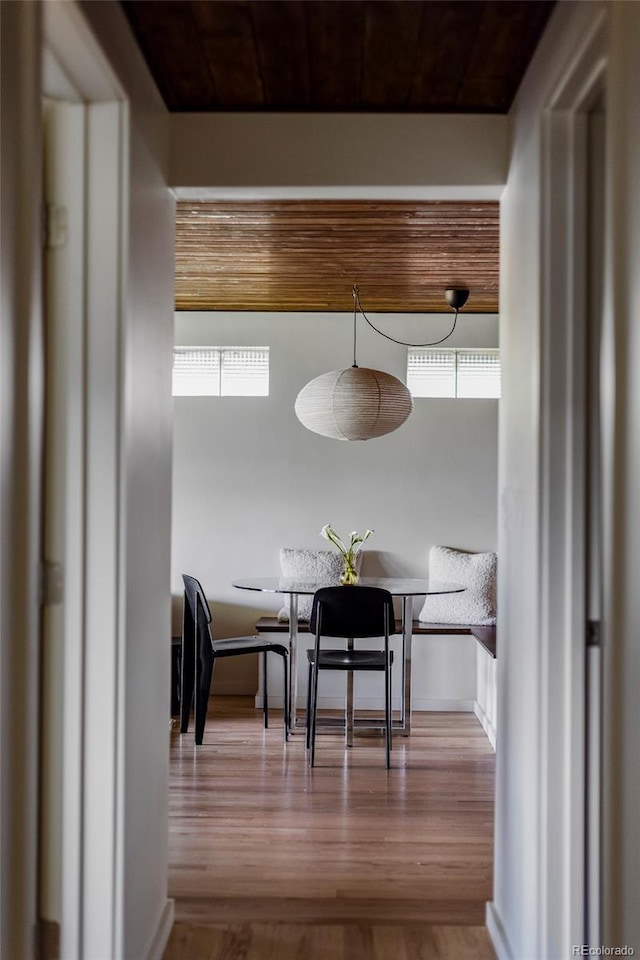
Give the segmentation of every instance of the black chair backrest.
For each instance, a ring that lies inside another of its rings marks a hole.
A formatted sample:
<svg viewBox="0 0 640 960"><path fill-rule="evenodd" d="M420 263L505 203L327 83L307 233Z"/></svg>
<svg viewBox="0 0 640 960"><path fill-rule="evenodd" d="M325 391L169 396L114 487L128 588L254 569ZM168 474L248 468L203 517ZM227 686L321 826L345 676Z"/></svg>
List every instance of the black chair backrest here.
<svg viewBox="0 0 640 960"><path fill-rule="evenodd" d="M200 582L196 579L187 575L182 575L186 599L190 609L191 614L195 621L198 599L205 616L206 623L211 623L211 615L207 600Z"/></svg>
<svg viewBox="0 0 640 960"><path fill-rule="evenodd" d="M355 586L323 587L315 592L310 621L310 631L315 634L321 602L321 634L328 637L359 638L385 636L387 629L390 636L395 630L395 621L392 597L388 591L377 587Z"/></svg>
<svg viewBox="0 0 640 960"><path fill-rule="evenodd" d="M183 575L184 590L183 625L183 635L187 637L193 634L197 628L197 647L200 656L208 657L213 643L210 629L211 615L208 603L201 585L197 579L187 575Z"/></svg>

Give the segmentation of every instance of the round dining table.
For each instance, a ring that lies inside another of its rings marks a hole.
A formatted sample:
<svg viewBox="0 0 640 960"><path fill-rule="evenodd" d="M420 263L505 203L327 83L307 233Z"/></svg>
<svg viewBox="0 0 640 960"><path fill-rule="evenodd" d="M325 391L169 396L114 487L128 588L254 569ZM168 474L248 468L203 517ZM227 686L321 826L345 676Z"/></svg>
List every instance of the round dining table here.
<svg viewBox="0 0 640 960"><path fill-rule="evenodd" d="M402 615L401 702L399 719L394 722L394 729L407 736L411 731L411 677L413 598L463 592L465 588L459 584L425 579L393 577L360 577L355 585L344 589L356 589L360 586L378 587L386 590L393 596L402 599ZM233 587L245 590L288 595L290 599L289 635L291 679L290 688L290 712L292 733L297 729L297 692L298 682L297 651L299 630L298 623L298 597L312 595L322 587L340 585L337 580L314 581L274 576L233 580ZM350 682L347 689L347 722L353 729L353 688Z"/></svg>

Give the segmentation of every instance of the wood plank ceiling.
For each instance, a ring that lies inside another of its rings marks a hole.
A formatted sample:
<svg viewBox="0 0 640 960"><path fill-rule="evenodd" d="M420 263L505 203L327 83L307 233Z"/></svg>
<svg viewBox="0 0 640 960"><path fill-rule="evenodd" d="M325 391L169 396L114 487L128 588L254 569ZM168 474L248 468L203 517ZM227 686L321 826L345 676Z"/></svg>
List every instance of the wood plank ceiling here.
<svg viewBox="0 0 640 960"><path fill-rule="evenodd" d="M507 112L555 2L549 0L274 0L121 0L123 8L167 106L172 111L272 110L277 111Z"/></svg>
<svg viewBox="0 0 640 960"><path fill-rule="evenodd" d="M498 312L499 239L499 205L493 202L449 202L293 201L238 203L178 202L176 244L176 310L347 311L353 309L352 286L357 283L363 307L368 312L449 312L444 296L447 286L465 286L471 290L467 313Z"/></svg>
<svg viewBox="0 0 640 960"><path fill-rule="evenodd" d="M480 112L507 112L553 7L553 0L121 0L122 6L166 104L170 111ZM494 203L287 202L231 203L204 201L178 204L176 306L179 310L351 310L351 285L358 283L364 308L376 312L447 311L443 290L451 284L470 287L469 312L495 312L498 308L498 206Z"/></svg>

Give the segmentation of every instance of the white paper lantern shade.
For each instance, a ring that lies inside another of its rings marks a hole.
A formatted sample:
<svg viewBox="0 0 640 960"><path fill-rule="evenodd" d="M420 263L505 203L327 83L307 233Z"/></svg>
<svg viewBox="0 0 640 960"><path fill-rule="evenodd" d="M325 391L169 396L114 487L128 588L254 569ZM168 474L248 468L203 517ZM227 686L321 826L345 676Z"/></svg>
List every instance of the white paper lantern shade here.
<svg viewBox="0 0 640 960"><path fill-rule="evenodd" d="M354 366L320 375L304 386L298 395L295 404L295 412L299 420L307 429L329 438L352 441L376 438L394 431L406 421L413 409L413 399L406 385L388 373L368 368Z"/></svg>

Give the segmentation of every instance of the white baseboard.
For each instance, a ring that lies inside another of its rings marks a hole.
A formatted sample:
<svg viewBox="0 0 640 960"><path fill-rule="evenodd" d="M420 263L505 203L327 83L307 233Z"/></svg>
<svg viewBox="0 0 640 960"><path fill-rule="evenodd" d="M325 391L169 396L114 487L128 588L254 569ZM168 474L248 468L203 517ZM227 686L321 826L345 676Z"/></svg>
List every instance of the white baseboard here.
<svg viewBox="0 0 640 960"><path fill-rule="evenodd" d="M498 960L514 960L514 956L509 943L503 924L496 908L495 904L491 901L486 904L486 924Z"/></svg>
<svg viewBox="0 0 640 960"><path fill-rule="evenodd" d="M156 931L147 954L147 960L162 960L173 925L174 919L174 899L167 899L164 905L158 924Z"/></svg>
<svg viewBox="0 0 640 960"><path fill-rule="evenodd" d="M428 698L414 698L412 701L412 712L473 712L475 701L471 700L456 699L448 698L444 699Z"/></svg>
<svg viewBox="0 0 640 960"><path fill-rule="evenodd" d="M478 701L475 701L473 708L475 714L485 731L489 740L493 747L494 751L496 750L496 728Z"/></svg>

